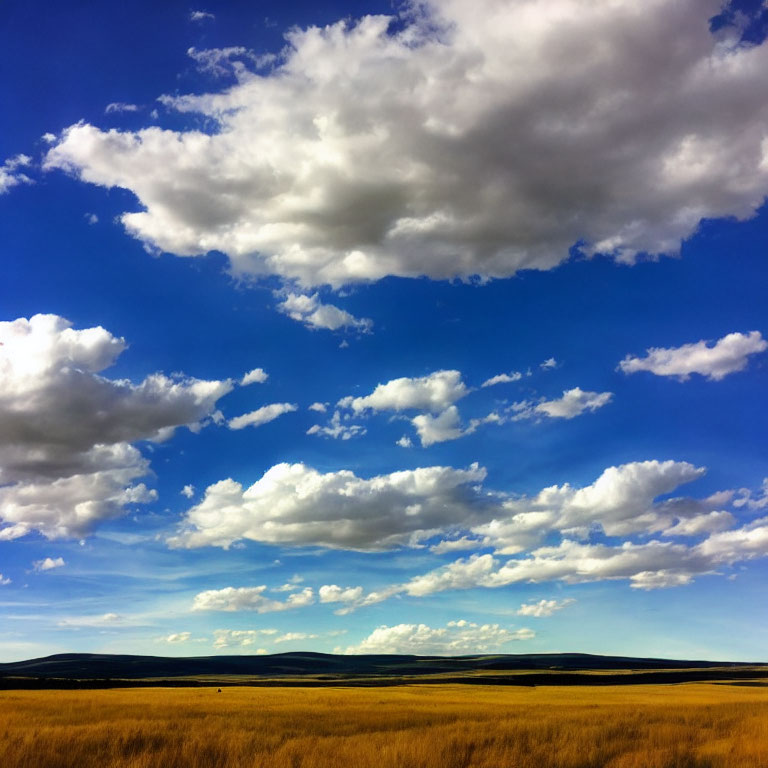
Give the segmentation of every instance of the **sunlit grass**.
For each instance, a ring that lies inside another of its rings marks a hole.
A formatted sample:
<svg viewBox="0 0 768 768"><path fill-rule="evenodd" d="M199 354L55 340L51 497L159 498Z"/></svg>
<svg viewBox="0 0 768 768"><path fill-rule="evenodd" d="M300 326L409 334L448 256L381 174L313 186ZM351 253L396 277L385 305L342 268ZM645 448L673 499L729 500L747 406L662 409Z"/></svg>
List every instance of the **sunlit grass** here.
<svg viewBox="0 0 768 768"><path fill-rule="evenodd" d="M412 686L393 688L225 688L220 695L215 688L0 692L0 766L7 768L235 768L534 768L729 768L768 766L768 688L707 684L669 686L563 687Z"/></svg>

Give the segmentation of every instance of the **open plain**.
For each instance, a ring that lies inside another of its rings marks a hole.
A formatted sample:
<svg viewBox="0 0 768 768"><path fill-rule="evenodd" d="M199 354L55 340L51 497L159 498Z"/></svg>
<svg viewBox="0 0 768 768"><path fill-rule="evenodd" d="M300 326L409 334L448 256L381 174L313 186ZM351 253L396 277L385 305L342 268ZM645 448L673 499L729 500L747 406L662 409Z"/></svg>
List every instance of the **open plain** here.
<svg viewBox="0 0 768 768"><path fill-rule="evenodd" d="M768 687L760 682L619 686L537 686L413 685L379 688L224 687L220 694L215 687L35 691L0 691L0 764L6 768L406 768L755 768L768 765Z"/></svg>

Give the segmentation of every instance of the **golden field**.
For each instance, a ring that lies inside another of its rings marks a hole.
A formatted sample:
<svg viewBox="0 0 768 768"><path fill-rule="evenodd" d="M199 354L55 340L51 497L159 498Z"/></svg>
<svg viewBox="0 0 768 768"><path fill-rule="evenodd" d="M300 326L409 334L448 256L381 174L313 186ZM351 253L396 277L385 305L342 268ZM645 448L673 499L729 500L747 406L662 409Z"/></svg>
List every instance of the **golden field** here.
<svg viewBox="0 0 768 768"><path fill-rule="evenodd" d="M736 768L768 766L768 687L700 683L679 685L587 687L499 687L464 685L420 685L384 688L224 688L220 695L215 688L147 688L77 691L0 691L0 765L4 768L411 768Z"/></svg>

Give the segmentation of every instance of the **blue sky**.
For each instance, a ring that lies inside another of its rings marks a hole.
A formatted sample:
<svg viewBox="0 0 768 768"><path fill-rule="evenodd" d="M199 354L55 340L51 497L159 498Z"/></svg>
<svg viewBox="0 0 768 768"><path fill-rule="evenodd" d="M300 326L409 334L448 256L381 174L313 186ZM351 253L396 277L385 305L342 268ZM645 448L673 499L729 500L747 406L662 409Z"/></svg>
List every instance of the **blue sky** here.
<svg viewBox="0 0 768 768"><path fill-rule="evenodd" d="M764 661L768 622L763 608L768 538L766 242L768 238L768 49L764 3L700 1L594 4L571 0L448 1L437 4L344 3L70 4L8 4L1 33L0 197L3 268L0 294L0 660L68 651L193 655L290 651L457 653L566 651Z"/></svg>

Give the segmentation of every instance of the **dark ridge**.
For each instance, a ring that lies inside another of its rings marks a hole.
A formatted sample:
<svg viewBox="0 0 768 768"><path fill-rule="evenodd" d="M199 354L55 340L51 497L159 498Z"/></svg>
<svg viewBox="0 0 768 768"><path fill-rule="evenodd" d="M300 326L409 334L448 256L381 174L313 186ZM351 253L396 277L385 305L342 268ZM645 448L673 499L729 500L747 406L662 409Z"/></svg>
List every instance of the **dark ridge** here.
<svg viewBox="0 0 768 768"><path fill-rule="evenodd" d="M415 682L526 685L556 684L573 685L679 682L699 680L724 680L768 677L768 670L747 669L761 665L736 662L693 661L568 653L560 654L480 655L452 657L402 655L370 655L350 656L305 652L295 652L261 656L228 656L172 657L94 654L61 654L25 661L0 664L0 688L19 687L99 687L126 685L212 685L215 678L225 684L277 685L388 685Z"/></svg>

